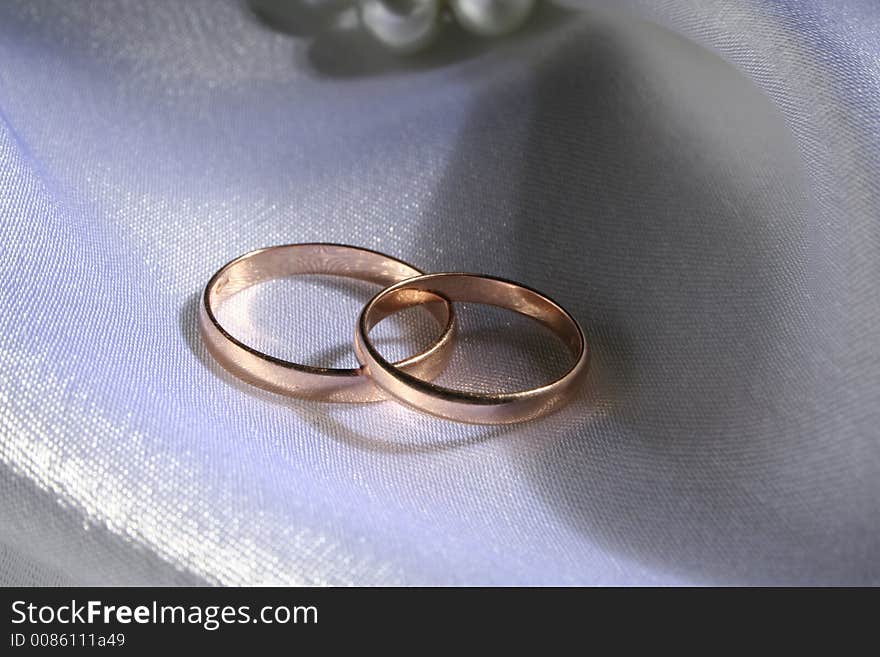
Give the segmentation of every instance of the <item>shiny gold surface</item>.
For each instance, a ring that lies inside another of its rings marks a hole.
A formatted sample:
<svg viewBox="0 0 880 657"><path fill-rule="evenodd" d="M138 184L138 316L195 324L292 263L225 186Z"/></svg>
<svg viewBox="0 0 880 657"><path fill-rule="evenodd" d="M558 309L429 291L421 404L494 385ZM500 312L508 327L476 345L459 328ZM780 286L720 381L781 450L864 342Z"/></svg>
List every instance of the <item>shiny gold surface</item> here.
<svg viewBox="0 0 880 657"><path fill-rule="evenodd" d="M461 273L440 273L418 276L396 284L380 292L366 305L359 318L355 335L355 350L359 360L376 384L396 399L417 409L448 419L479 424L499 424L519 422L536 418L555 410L574 395L587 373L589 362L589 350L583 331L575 319L559 305L539 292L515 282L493 277ZM385 360L369 339L369 332L378 322L396 311L433 300L439 297L452 301L482 303L509 309L539 321L559 336L571 352L575 362L565 375L543 386L521 391L489 394L461 391L439 386L401 369Z"/></svg>
<svg viewBox="0 0 880 657"><path fill-rule="evenodd" d="M316 274L334 275L376 283L386 287L422 273L411 265L381 253L357 247L332 244L294 244L266 248L247 253L224 265L209 281L202 296L199 315L200 330L210 352L221 365L236 376L256 386L283 394L319 400L343 402L364 402L385 399L386 395L363 375L362 369L344 369L313 367L276 358L250 347L228 333L217 320L216 311L225 300L248 287L267 280L295 275ZM447 362L454 332L454 315L449 304L423 295L421 302L428 301L427 309L443 328L440 337L428 350L395 364L404 371L429 380L439 374Z"/></svg>

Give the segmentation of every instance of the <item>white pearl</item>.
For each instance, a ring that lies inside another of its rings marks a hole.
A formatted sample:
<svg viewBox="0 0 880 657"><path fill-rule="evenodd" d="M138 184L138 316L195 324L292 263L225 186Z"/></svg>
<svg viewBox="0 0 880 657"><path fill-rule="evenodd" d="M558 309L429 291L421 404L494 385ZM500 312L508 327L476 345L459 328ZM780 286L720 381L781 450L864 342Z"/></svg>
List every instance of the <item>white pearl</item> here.
<svg viewBox="0 0 880 657"><path fill-rule="evenodd" d="M360 0L359 4L361 19L366 29L382 44L398 52L405 53L413 53L428 45L436 34L438 28L439 8L438 0Z"/></svg>
<svg viewBox="0 0 880 657"><path fill-rule="evenodd" d="M451 0L452 8L459 23L468 30L481 36L499 36L513 31L523 24L535 6L537 0Z"/></svg>

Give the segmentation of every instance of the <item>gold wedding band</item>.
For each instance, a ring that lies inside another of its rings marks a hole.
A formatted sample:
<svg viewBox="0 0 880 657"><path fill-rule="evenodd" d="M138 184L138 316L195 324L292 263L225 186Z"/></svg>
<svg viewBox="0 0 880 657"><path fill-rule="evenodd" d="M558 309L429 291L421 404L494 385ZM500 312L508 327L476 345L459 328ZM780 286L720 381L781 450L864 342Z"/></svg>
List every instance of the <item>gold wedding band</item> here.
<svg viewBox="0 0 880 657"><path fill-rule="evenodd" d="M388 397L363 374L363 368L347 369L315 367L291 362L263 353L235 338L220 325L215 312L221 303L238 292L266 280L302 274L328 274L372 282L386 287L422 273L412 265L378 252L358 247L324 243L283 245L253 251L232 260L215 273L206 286L200 305L199 322L203 337L211 354L228 371L251 384L279 393L328 401L358 402L377 401ZM412 375L430 379L439 374L447 363L454 333L454 314L450 304L434 297L426 307L443 328L438 340L425 351L395 364L402 370Z"/></svg>
<svg viewBox="0 0 880 657"><path fill-rule="evenodd" d="M577 321L561 306L541 293L518 283L495 277L462 273L438 273L418 276L392 285L378 293L365 307L359 317L355 333L355 353L370 378L392 397L416 409L441 417L467 423L490 424L514 423L533 419L551 412L573 396L587 373L589 361L589 349L583 332ZM452 302L460 301L487 304L509 309L537 320L561 338L570 351L575 361L571 368L559 378L543 386L515 392L487 393L466 392L439 386L402 369L384 359L369 339L369 332L381 320L399 310L435 300L438 296Z"/></svg>

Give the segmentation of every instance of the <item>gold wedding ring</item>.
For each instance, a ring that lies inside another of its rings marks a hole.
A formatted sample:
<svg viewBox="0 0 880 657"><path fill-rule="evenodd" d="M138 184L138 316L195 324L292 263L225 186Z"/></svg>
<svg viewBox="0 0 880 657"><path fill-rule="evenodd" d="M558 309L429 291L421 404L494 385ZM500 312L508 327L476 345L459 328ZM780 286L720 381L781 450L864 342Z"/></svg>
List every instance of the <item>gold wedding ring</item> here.
<svg viewBox="0 0 880 657"><path fill-rule="evenodd" d="M519 283L491 276L465 273L424 274L411 265L381 253L357 247L332 244L295 244L268 248L247 253L222 267L206 285L200 307L200 328L210 353L229 371L249 383L283 394L329 401L362 402L392 398L418 410L455 421L482 424L501 424L528 421L552 412L574 396L588 371L590 351L580 324L562 307L544 294ZM385 287L366 304L356 323L354 349L361 366L357 369L321 368L289 362L258 351L232 336L217 320L216 309L224 300L261 281L302 274L329 274L373 282ZM451 389L431 382L448 363L455 331L455 317L451 303L460 301L486 304L508 309L539 321L561 339L572 355L573 363L562 376L544 385L514 392L483 393ZM437 341L423 352L394 364L386 360L370 340L370 332L377 323L398 311L423 304L443 328Z"/></svg>
<svg viewBox="0 0 880 657"><path fill-rule="evenodd" d="M326 274L372 282L385 287L421 273L418 269L402 261L372 250L350 246L320 243L283 245L252 251L229 262L214 274L204 290L199 312L201 333L211 354L228 371L249 383L279 393L319 400L345 402L367 402L388 398L361 370L316 367L290 362L264 353L240 341L223 328L217 319L216 310L222 302L237 293L260 282L288 276L311 274ZM441 372L448 360L454 331L454 315L450 305L435 298L426 308L443 327L439 339L427 350L397 363L405 372L431 379Z"/></svg>
<svg viewBox="0 0 880 657"><path fill-rule="evenodd" d="M355 353L371 379L394 398L413 408L441 417L462 422L482 424L505 424L530 420L551 412L571 398L581 384L588 369L589 351L583 331L575 319L557 303L539 292L518 283L495 277L462 273L437 273L418 276L395 284L378 293L364 308L358 320L355 335ZM377 323L394 312L433 300L439 296L453 302L459 301L486 304L508 309L537 320L559 336L574 357L574 365L559 378L542 386L516 392L482 393L457 390L440 386L406 372L385 359L369 339L369 332Z"/></svg>

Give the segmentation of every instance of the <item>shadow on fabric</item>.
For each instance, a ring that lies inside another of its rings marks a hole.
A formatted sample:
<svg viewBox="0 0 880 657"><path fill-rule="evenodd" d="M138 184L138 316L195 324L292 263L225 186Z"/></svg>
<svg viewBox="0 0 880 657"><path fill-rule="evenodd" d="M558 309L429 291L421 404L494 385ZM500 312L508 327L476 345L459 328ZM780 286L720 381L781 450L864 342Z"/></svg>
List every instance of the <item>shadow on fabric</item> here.
<svg viewBox="0 0 880 657"><path fill-rule="evenodd" d="M816 348L805 269L810 246L808 202L791 133L774 104L740 73L713 54L658 27L626 18L588 14L570 25L563 43L537 52L531 87L512 89L488 82L461 133L455 156L437 190L438 206L425 216L426 244L456 245L456 268L478 270L486 248L507 252L510 269L496 274L514 277L551 294L580 318L593 345L593 366L584 396L568 411L513 434L504 442L550 510L547 523L565 523L613 553L698 582L863 582L869 577L861 548L839 535L841 528L862 542L869 528L847 525L850 503L870 504L871 491L845 480L847 455L818 431L822 384L809 355ZM442 219L451 212L471 212L473 236ZM494 202L490 189L503 188L513 209ZM838 486L815 482L836 476Z"/></svg>

